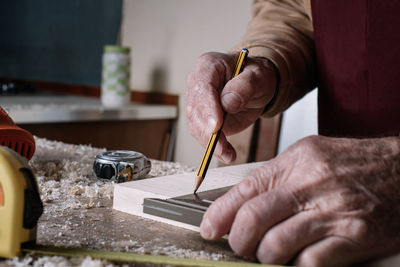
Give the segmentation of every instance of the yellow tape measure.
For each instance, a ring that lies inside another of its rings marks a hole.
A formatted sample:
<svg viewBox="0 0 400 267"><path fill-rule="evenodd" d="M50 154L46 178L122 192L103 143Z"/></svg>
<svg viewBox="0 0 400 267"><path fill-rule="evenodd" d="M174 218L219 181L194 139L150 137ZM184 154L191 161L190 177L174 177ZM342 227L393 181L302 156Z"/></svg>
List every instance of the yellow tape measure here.
<svg viewBox="0 0 400 267"><path fill-rule="evenodd" d="M84 257L89 256L95 259L107 260L111 261L124 262L141 263L161 265L180 266L198 266L233 267L237 267L241 266L246 267L264 266L273 267L280 267L277 265L263 265L255 263L239 262L225 261L203 260L197 259L175 258L167 256L135 254L126 252L116 252L97 250L74 248L65 248L48 246L32 245L26 245L22 246L22 251L29 253L69 257Z"/></svg>

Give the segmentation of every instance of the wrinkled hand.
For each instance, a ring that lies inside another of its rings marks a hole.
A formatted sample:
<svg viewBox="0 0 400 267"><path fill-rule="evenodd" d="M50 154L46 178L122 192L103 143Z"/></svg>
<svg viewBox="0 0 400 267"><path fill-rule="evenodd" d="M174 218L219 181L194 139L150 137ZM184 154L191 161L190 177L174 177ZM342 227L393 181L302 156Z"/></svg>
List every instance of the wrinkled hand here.
<svg viewBox="0 0 400 267"><path fill-rule="evenodd" d="M270 101L274 94L276 86L276 72L273 66L265 59L248 57L245 66L242 72L232 80L231 78L237 57L238 56L218 53L207 53L199 57L194 71L188 75L187 82L188 88L186 106L186 115L190 133L205 147L211 134L219 129L222 124L224 110L227 114L223 129L213 155L227 163L231 163L235 158L236 154L234 149L227 141L225 136L237 133L251 125L262 113L267 103Z"/></svg>
<svg viewBox="0 0 400 267"><path fill-rule="evenodd" d="M300 266L344 266L361 261L400 251L400 138L363 139L365 140L312 136L299 141L276 158L270 161L213 203L204 216L201 226L201 235L207 239L216 239L229 232L229 243L233 250L240 255L250 258L256 257L262 263L284 264L290 262Z"/></svg>

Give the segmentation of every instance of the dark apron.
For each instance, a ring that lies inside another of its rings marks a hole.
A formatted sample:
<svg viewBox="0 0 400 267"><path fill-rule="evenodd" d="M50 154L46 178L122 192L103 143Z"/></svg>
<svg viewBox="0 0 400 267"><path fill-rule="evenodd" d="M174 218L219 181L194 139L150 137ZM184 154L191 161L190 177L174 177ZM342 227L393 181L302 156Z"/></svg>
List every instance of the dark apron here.
<svg viewBox="0 0 400 267"><path fill-rule="evenodd" d="M400 132L400 0L312 0L312 11L319 78L318 106L319 112L319 133L323 135L334 136L367 137L398 136Z"/></svg>

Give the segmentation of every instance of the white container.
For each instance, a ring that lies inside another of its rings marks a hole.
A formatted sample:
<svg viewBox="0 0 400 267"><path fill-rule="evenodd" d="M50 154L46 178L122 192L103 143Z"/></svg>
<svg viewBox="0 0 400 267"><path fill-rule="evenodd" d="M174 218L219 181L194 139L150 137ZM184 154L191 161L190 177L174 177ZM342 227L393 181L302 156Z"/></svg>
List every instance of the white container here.
<svg viewBox="0 0 400 267"><path fill-rule="evenodd" d="M101 97L101 102L104 107L113 108L117 108L130 103L130 48L126 47L108 45L105 46L102 61L102 74Z"/></svg>

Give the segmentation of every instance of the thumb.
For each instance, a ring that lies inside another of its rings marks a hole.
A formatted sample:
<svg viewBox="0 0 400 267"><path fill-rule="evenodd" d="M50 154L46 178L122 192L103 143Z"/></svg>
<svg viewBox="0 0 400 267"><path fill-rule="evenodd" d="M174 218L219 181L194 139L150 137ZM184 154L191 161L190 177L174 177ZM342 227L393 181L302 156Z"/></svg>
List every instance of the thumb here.
<svg viewBox="0 0 400 267"><path fill-rule="evenodd" d="M242 111L245 106L249 101L251 96L253 93L253 89L250 85L246 73L242 72L242 73L227 82L221 93L221 103L224 110L228 113L234 114Z"/></svg>
<svg viewBox="0 0 400 267"><path fill-rule="evenodd" d="M257 109L258 108L264 108L267 103L271 100L275 92L277 77L276 71L265 59L260 59L248 58L248 64L241 73L227 82L221 93L221 103L225 111L231 114L237 113L247 108Z"/></svg>

